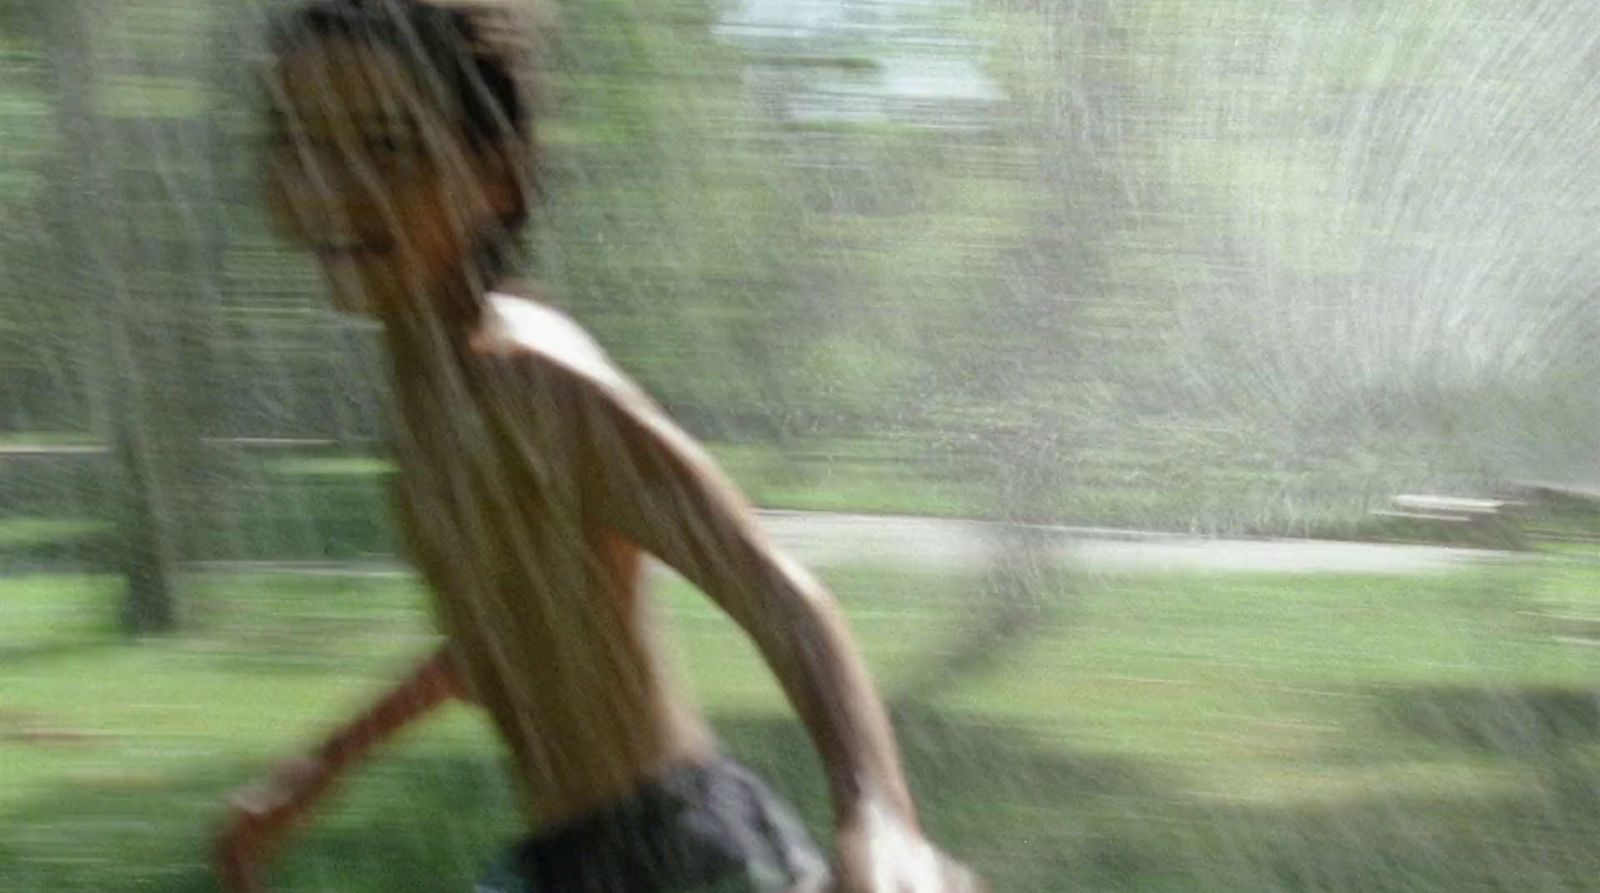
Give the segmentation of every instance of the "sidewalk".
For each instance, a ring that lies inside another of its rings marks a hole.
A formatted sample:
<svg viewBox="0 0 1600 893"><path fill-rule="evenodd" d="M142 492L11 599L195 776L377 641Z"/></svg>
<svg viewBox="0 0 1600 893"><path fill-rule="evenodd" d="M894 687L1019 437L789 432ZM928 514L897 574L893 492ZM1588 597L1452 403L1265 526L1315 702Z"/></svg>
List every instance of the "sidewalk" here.
<svg viewBox="0 0 1600 893"><path fill-rule="evenodd" d="M1001 548L1024 537L1056 560L1091 571L1190 571L1292 573L1437 573L1470 566L1526 560L1517 553L1433 546L1276 539L1219 539L1101 528L1012 525L995 522L887 515L867 515L773 510L760 512L776 543L801 563L821 567L860 563L910 566L943 571L971 571L986 568ZM389 576L410 573L398 559L379 558L370 560L331 562L205 562L201 569L271 571L348 576Z"/></svg>

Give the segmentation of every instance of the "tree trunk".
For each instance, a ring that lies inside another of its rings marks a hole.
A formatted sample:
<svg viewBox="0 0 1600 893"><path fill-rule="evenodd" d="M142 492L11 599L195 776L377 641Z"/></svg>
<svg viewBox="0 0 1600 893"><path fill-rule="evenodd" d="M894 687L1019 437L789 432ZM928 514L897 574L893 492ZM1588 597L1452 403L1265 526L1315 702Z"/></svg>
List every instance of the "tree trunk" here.
<svg viewBox="0 0 1600 893"><path fill-rule="evenodd" d="M129 318L129 297L122 276L120 233L107 224L117 218L110 206L114 192L104 154L103 129L94 100L93 1L81 0L44 5L49 22L46 43L56 70L58 122L66 150L56 172L68 225L61 227L61 275L66 299L88 303L84 316L99 325L85 325L84 338L103 341L104 349L89 352L95 358L89 375L105 404L121 486L113 507L122 540L121 565L128 583L120 614L121 627L131 635L169 630L176 624L171 517L162 504L163 490L150 410Z"/></svg>

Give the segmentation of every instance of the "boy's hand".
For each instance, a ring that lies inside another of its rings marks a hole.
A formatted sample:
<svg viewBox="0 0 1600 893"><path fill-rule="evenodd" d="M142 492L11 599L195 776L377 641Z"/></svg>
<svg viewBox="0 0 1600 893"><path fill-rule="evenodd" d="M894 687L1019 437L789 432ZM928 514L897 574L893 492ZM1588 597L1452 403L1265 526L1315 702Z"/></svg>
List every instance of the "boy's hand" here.
<svg viewBox="0 0 1600 893"><path fill-rule="evenodd" d="M970 870L934 847L910 822L882 807L865 807L853 818L841 825L837 833L838 860L836 893L988 893L987 885Z"/></svg>
<svg viewBox="0 0 1600 893"><path fill-rule="evenodd" d="M280 765L269 780L244 788L232 797L225 826L216 841L214 853L215 867L226 889L235 893L256 893L262 889L256 877L257 871L292 826L305 807L330 780L326 763L315 759L296 759Z"/></svg>

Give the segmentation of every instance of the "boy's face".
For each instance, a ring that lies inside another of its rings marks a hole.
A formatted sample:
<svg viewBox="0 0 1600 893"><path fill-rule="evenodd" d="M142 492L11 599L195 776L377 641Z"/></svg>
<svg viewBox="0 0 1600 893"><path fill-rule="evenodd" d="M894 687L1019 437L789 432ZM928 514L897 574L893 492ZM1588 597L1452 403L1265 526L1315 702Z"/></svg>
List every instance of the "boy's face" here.
<svg viewBox="0 0 1600 893"><path fill-rule="evenodd" d="M271 106L265 190L269 213L278 231L315 255L328 275L336 304L345 311L367 313L424 308L437 287L460 269L486 227L516 208L521 198L508 161L510 152L470 147L454 114L427 90L397 55L387 48L340 38L316 39L280 58L268 76Z"/></svg>

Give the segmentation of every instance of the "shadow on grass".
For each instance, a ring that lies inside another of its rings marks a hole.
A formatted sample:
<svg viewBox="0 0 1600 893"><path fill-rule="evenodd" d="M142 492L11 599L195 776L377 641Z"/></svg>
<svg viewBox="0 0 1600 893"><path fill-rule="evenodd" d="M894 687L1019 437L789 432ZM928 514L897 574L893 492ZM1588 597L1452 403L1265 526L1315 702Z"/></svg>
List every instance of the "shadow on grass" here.
<svg viewBox="0 0 1600 893"><path fill-rule="evenodd" d="M1063 840L1079 837L1068 853L1090 852L1094 865L1130 865L1141 858L1092 826L1083 806L1124 798L1153 799L1159 787L1143 769L1112 757L1062 756L1039 749L1020 732L983 722L907 711L898 716L908 761L931 833L996 877L996 890L1057 891ZM518 825L507 783L495 758L474 752L407 752L403 746L366 767L295 840L267 878L274 893L309 891L350 893L466 891L482 866L514 838ZM0 818L0 889L66 891L155 890L197 893L216 889L201 858L226 794L256 770L212 767L175 780L109 780L103 784L67 787ZM734 715L718 717L715 723L729 751L761 772L796 805L814 829L825 829L829 809L818 763L799 724L784 717Z"/></svg>
<svg viewBox="0 0 1600 893"><path fill-rule="evenodd" d="M1169 831L1151 834L1151 843L1187 853L1189 885L1129 886L1134 889L1197 889L1223 891L1360 891L1364 893L1453 893L1460 891L1593 890L1600 875L1600 857L1592 843L1600 824L1600 802L1593 796L1592 779L1586 797L1565 797L1538 786L1515 794L1482 795L1465 786L1458 792L1422 795L1398 790L1370 791L1358 796L1273 804L1215 804L1202 810L1188 810Z"/></svg>
<svg viewBox="0 0 1600 893"><path fill-rule="evenodd" d="M84 574L108 573L116 570L121 552L118 540L109 534L95 533L87 535L69 535L24 542L0 542L0 575L12 577L45 573ZM5 522L0 522L1 533Z"/></svg>
<svg viewBox="0 0 1600 893"><path fill-rule="evenodd" d="M1373 690L1375 720L1382 731L1397 731L1427 743L1512 756L1540 757L1581 745L1600 743L1600 689L1586 687L1417 685Z"/></svg>
<svg viewBox="0 0 1600 893"><path fill-rule="evenodd" d="M1026 529L1001 538L987 572L975 578L970 597L963 602L964 619L960 636L945 646L922 670L909 676L916 681L894 695L898 701L921 704L936 697L964 678L977 675L1003 664L1008 656L1046 629L1058 631L1066 616L1080 604L1074 597L1078 582L1050 551L1050 542L1044 535Z"/></svg>
<svg viewBox="0 0 1600 893"><path fill-rule="evenodd" d="M288 843L281 857L265 874L268 890L355 893L386 891L466 891L483 862L513 834L516 822L502 774L494 759L476 753L406 752L403 745L356 773ZM0 890L64 893L147 890L177 893L213 893L219 889L206 858L229 795L266 766L224 768L212 764L180 777L137 777L104 770L66 783L47 797L0 815Z"/></svg>
<svg viewBox="0 0 1600 893"><path fill-rule="evenodd" d="M981 871L998 891L1053 893L1066 889L1096 889L1092 880L1127 873L1146 877L1164 871L1165 853L1135 851L1113 830L1099 825L1097 817L1122 811L1122 803L1157 799L1173 783L1156 767L1113 755L1065 752L1050 748L1026 731L971 716L942 715L911 704L893 710L907 769L930 837ZM758 771L795 804L812 828L826 835L831 813L819 764L802 730L787 718L728 717L717 724L729 751Z"/></svg>
<svg viewBox="0 0 1600 893"><path fill-rule="evenodd" d="M1073 750L1013 727L906 707L896 712L907 762L931 835L987 875L998 892L1051 893L1072 890L1205 891L1346 891L1410 893L1595 888L1600 868L1594 837L1600 830L1600 800L1586 769L1575 761L1527 761L1539 783L1491 792L1467 784L1441 792L1365 789L1349 795L1249 800L1232 792L1201 794L1182 774L1134 758ZM294 843L268 879L275 892L414 893L466 890L482 865L516 834L515 811L496 760L477 752L407 752L403 746L363 771ZM215 889L199 857L225 791L244 780L245 771L213 768L169 784L136 788L69 787L0 818L0 889L66 891L153 890L198 893ZM716 718L727 749L768 777L817 829L825 829L828 807L817 762L799 725L783 717L738 714Z"/></svg>

